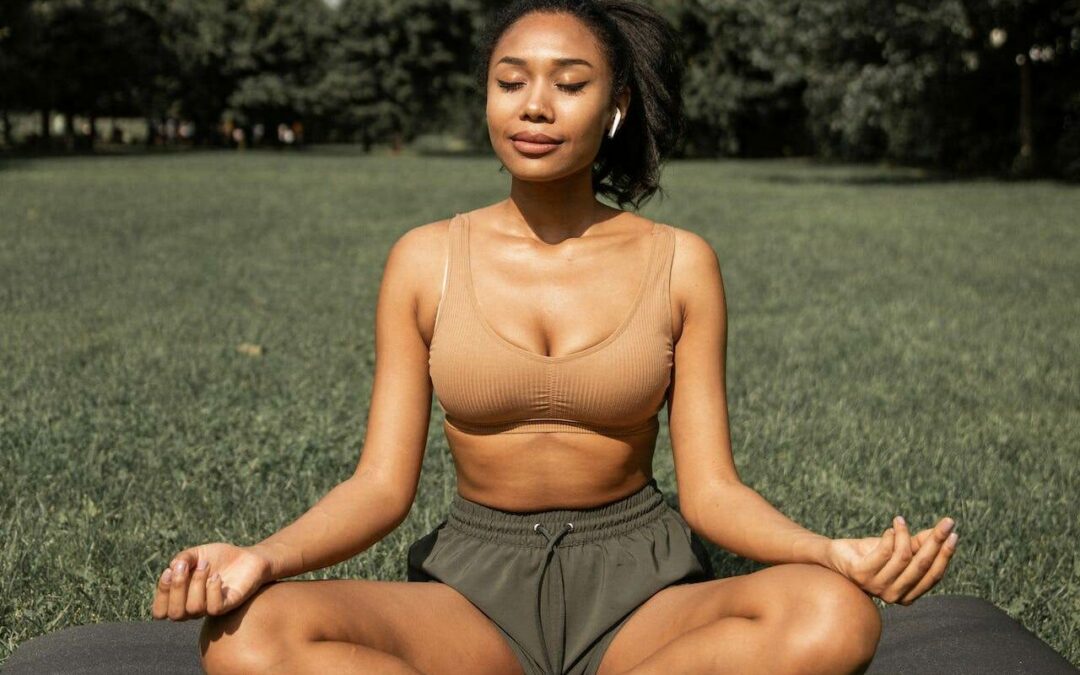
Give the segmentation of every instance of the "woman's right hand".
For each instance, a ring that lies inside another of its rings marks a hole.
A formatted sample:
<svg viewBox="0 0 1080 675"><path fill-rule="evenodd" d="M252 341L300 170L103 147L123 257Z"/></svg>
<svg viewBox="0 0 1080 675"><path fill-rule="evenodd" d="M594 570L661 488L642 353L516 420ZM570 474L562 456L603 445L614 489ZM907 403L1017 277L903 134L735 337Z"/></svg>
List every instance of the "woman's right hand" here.
<svg viewBox="0 0 1080 675"><path fill-rule="evenodd" d="M183 550L172 559L169 567L159 576L152 606L153 618L180 621L211 615L221 615L234 609L264 584L271 581L271 561L261 553L250 547L241 547L222 542L205 544Z"/></svg>

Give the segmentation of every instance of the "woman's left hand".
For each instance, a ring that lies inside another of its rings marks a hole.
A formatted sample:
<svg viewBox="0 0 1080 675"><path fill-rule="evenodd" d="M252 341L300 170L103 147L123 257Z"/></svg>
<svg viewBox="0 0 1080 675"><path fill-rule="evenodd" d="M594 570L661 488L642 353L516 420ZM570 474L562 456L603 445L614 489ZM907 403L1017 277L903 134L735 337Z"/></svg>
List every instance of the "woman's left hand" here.
<svg viewBox="0 0 1080 675"><path fill-rule="evenodd" d="M850 579L866 592L887 602L908 605L935 585L943 576L949 561L955 550L958 536L951 532L953 520L945 517L933 528L926 529L912 536L902 518L898 516L894 521L894 527L887 529L882 536L853 539L832 539L827 550L828 566Z"/></svg>

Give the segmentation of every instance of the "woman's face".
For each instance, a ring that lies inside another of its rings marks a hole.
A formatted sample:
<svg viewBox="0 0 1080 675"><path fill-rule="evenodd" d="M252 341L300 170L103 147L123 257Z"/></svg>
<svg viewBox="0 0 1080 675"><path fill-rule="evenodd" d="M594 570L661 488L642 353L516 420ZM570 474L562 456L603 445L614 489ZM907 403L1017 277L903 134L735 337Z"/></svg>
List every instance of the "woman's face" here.
<svg viewBox="0 0 1080 675"><path fill-rule="evenodd" d="M521 18L505 31L492 52L487 84L487 123L492 146L506 168L516 177L528 180L554 180L592 167L603 137L613 121L615 107L609 103L612 84L612 74L592 32L572 15L533 12ZM556 143L537 144L514 140L512 136L521 133L539 133L554 139ZM621 128L628 100L627 92L619 102Z"/></svg>

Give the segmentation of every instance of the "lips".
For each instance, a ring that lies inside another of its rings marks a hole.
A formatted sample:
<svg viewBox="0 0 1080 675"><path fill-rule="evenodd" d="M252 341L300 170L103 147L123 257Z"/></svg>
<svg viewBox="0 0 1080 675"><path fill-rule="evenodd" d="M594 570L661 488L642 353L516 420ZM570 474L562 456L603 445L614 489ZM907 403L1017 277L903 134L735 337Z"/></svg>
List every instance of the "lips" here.
<svg viewBox="0 0 1080 675"><path fill-rule="evenodd" d="M559 147L563 140L553 138L544 134L523 132L519 132L511 137L513 143L516 149L524 154L531 155L541 155L552 151Z"/></svg>

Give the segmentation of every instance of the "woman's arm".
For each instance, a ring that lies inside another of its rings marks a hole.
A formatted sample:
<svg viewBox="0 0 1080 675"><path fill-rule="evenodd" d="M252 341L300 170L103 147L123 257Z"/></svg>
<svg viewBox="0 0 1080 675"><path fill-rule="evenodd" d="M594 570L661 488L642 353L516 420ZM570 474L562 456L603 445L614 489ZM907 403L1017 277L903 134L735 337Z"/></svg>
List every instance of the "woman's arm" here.
<svg viewBox="0 0 1080 675"><path fill-rule="evenodd" d="M682 318L682 327L675 349L675 374L669 393L669 422L681 511L691 528L721 548L763 563L808 562L824 564L829 538L807 530L785 516L739 478L732 456L726 395L725 364L726 356L727 322L724 286L717 255L708 241L693 232L677 230L677 255L672 272L671 289Z"/></svg>
<svg viewBox="0 0 1080 675"><path fill-rule="evenodd" d="M419 297L424 293L439 292L440 275L427 274L427 270L442 270L445 242L445 221L411 229L399 238L388 253L376 307L375 346L376 355L374 380L368 423L360 459L353 475L339 484L291 524L249 548L267 557L274 580L333 565L359 554L393 531L408 515L416 493L428 434L432 391L428 371L428 347L419 327Z"/></svg>
<svg viewBox="0 0 1080 675"><path fill-rule="evenodd" d="M785 516L753 489L741 483L719 483L694 508L695 515L685 517L692 528L717 545L738 555L768 564L795 562L814 563L830 567L827 554L831 539L802 527Z"/></svg>
<svg viewBox="0 0 1080 675"><path fill-rule="evenodd" d="M404 519L408 512L408 507L402 508L400 496L392 493L373 480L367 479L357 474L338 484L295 521L258 543L247 548L262 555L270 564L270 581L294 576L333 565L350 558L372 546L396 528Z"/></svg>

